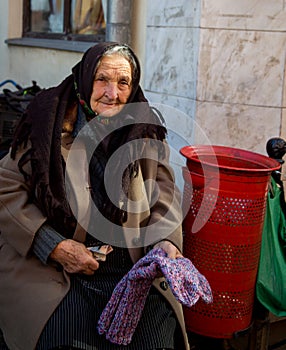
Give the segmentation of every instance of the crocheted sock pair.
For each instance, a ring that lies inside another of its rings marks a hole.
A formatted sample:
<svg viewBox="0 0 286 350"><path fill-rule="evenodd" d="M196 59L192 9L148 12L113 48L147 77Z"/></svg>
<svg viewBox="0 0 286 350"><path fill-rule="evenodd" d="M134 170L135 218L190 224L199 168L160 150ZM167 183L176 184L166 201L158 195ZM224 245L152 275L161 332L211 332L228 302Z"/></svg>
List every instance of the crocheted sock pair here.
<svg viewBox="0 0 286 350"><path fill-rule="evenodd" d="M159 271L164 275L176 299L185 306L190 307L196 303L200 297L207 303L212 302L212 294L210 286L205 277L201 275L189 259L183 257L175 259L168 258L166 253L162 248L152 250L145 256L139 260L117 285L110 299L100 317L97 328L100 335L106 333L106 338L113 343L123 345L127 345L131 342L132 338L141 316L152 283L157 276Z"/></svg>

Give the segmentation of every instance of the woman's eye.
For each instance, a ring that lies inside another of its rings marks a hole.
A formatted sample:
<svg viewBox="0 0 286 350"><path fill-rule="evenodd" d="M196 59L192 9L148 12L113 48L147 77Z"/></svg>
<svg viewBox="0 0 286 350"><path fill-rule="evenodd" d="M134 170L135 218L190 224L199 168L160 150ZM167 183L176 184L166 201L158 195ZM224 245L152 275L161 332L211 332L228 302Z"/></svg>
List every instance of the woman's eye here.
<svg viewBox="0 0 286 350"><path fill-rule="evenodd" d="M101 74L97 75L96 75L94 80L99 82L103 82L108 80L107 79L106 76L105 76Z"/></svg>
<svg viewBox="0 0 286 350"><path fill-rule="evenodd" d="M127 81L126 80L122 80L121 82L120 80L120 85L127 85L128 86L129 85Z"/></svg>

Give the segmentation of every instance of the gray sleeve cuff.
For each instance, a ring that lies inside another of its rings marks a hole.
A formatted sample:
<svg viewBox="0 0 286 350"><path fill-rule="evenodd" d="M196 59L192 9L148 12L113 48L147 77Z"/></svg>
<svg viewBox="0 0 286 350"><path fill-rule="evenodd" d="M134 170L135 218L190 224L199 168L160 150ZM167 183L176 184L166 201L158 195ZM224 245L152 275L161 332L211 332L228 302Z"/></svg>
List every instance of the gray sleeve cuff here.
<svg viewBox="0 0 286 350"><path fill-rule="evenodd" d="M66 239L50 226L46 224L43 224L37 232L36 236L35 237L33 247L33 251L38 258L45 264L47 264L48 260L50 254L57 245L62 241Z"/></svg>

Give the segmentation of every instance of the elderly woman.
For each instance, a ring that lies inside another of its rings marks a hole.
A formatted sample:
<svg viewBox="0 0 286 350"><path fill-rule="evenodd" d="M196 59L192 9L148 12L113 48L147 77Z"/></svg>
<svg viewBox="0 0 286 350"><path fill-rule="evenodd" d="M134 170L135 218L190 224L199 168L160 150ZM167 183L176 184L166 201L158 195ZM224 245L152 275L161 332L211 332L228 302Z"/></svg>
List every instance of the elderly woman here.
<svg viewBox="0 0 286 350"><path fill-rule="evenodd" d="M97 322L115 287L132 266L152 248L161 247L172 260L181 257L182 237L180 222L179 202L173 177L168 165L168 151L165 146L166 131L159 117L148 104L139 85L140 71L138 59L128 46L115 43L101 43L89 49L67 78L58 86L42 91L30 104L17 129L10 153L0 161L0 219L1 225L0 248L0 327L9 349L36 349L40 350L57 349L187 349L188 345L181 306L174 297L162 275L158 274L149 292L140 320L130 343L123 347L111 342L97 332ZM108 248L103 263L95 258L92 247ZM107 184L115 196L110 196L106 187L107 172L109 180ZM79 156L72 161L68 161L72 151ZM119 149L123 149L120 156L113 156ZM137 209L130 209L134 202Z"/></svg>

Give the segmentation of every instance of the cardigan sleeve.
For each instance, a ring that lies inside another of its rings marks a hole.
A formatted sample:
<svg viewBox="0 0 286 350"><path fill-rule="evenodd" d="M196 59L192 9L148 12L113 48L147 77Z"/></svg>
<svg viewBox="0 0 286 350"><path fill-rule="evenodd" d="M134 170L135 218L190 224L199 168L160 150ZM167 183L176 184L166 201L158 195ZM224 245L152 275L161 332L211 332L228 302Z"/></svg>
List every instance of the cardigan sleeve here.
<svg viewBox="0 0 286 350"><path fill-rule="evenodd" d="M48 262L49 255L60 242L66 239L50 226L44 223L36 233L33 245L33 251L38 258L45 264L49 263Z"/></svg>

